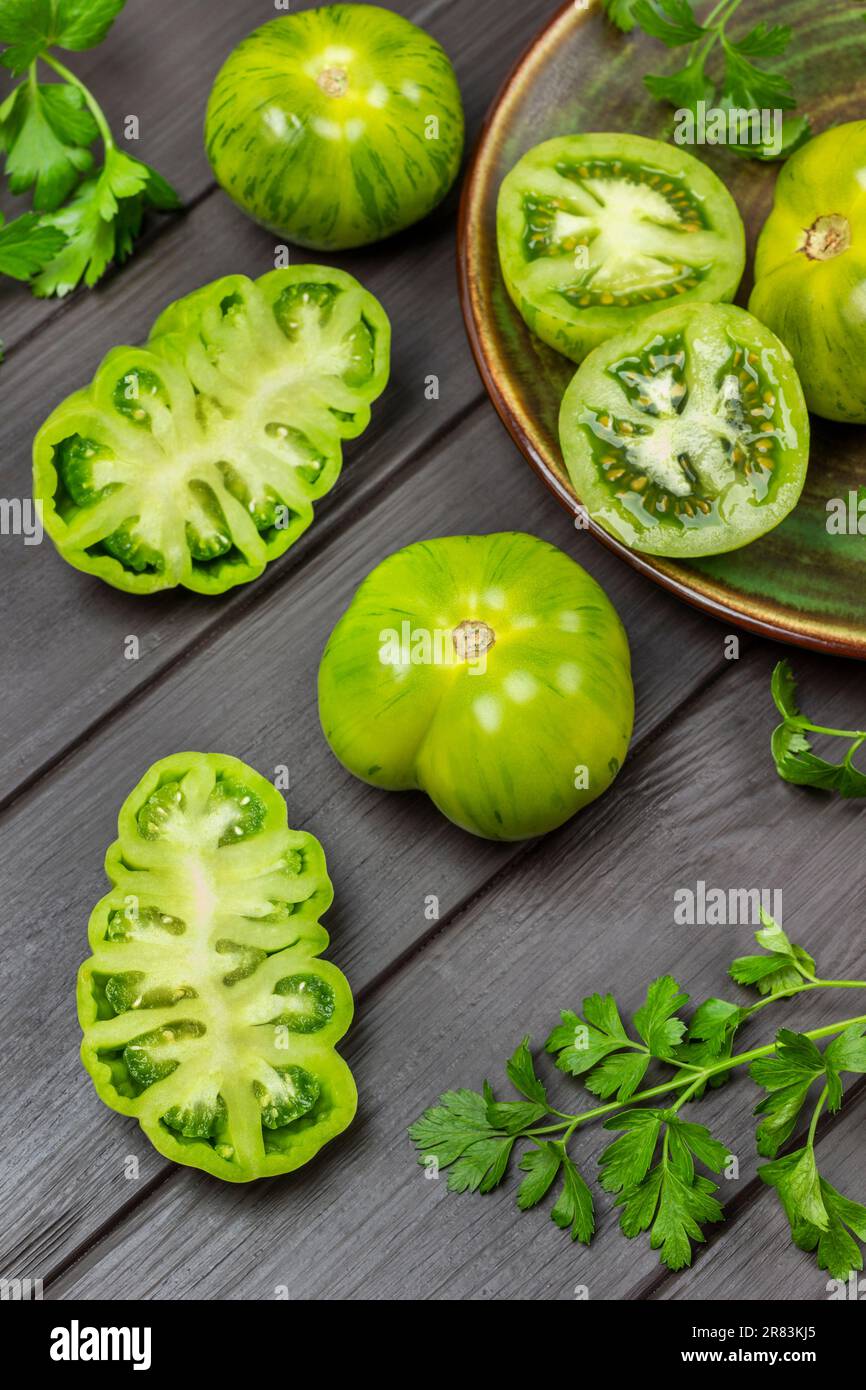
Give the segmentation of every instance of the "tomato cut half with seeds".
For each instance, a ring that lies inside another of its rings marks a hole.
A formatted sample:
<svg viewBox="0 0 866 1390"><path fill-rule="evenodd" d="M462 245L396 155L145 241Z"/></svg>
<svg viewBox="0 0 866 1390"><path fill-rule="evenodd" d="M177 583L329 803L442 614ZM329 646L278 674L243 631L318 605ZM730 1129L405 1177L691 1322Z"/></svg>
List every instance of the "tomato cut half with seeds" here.
<svg viewBox="0 0 866 1390"><path fill-rule="evenodd" d="M370 421L370 406L385 387L389 368L390 327L382 307L353 277L337 269L292 265L252 281L241 275L226 276L170 305L157 320L145 347L116 347L105 358L91 383L55 408L34 442L34 491L47 530L66 561L120 589L143 594L180 585L200 593L217 594L255 578L305 531L313 519L313 504L333 487L342 465L342 440L360 435Z"/></svg>
<svg viewBox="0 0 866 1390"><path fill-rule="evenodd" d="M352 995L340 970L319 957L329 938L319 919L334 897L322 849L313 835L288 828L285 801L272 784L239 759L219 754L181 753L156 762L120 808L118 838L106 853L106 871L113 887L93 911L88 929L92 954L79 969L77 994L83 1061L102 1100L112 1109L136 1118L156 1149L169 1158L234 1183L285 1173L303 1165L352 1121L358 1099L350 1069L334 1048L353 1018Z"/></svg>
<svg viewBox="0 0 866 1390"><path fill-rule="evenodd" d="M775 527L795 507L806 479L809 445L809 421L802 389L788 351L772 332L744 310L728 305L680 305L667 309L595 350L578 369L562 400L559 440L575 491L593 519L619 541L639 551L666 556L695 557L738 549Z"/></svg>
<svg viewBox="0 0 866 1390"><path fill-rule="evenodd" d="M617 134L581 134L548 140L527 152L503 181L498 201L497 234L501 267L507 290L530 329L545 342L577 362L607 338L659 311L672 301L730 302L736 293L745 265L745 234L737 207L725 186L706 165L680 148L642 137Z"/></svg>

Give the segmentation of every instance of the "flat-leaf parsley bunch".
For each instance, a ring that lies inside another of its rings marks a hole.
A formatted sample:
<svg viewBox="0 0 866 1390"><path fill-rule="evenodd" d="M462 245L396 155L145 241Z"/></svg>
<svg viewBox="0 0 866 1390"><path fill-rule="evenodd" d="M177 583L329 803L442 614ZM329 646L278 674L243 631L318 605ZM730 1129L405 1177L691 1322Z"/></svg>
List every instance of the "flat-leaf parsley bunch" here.
<svg viewBox="0 0 866 1390"><path fill-rule="evenodd" d="M651 1245L667 1268L678 1270L692 1262L692 1244L705 1241L704 1227L724 1219L711 1174L723 1173L730 1159L729 1147L703 1125L682 1117L684 1105L726 1082L734 1069L744 1066L765 1095L758 1105L757 1150L768 1161L757 1169L763 1181L774 1188L788 1218L794 1244L816 1254L818 1265L840 1281L864 1266L859 1241L866 1240L866 1206L845 1197L818 1174L815 1150L816 1127L822 1112L840 1110L845 1075L866 1073L866 1014L803 1033L780 1028L773 1043L734 1053L734 1040L745 1023L770 1004L821 988L866 989L866 980L822 979L809 952L794 944L772 918L762 912L763 927L755 934L762 952L736 959L728 972L738 984L754 987L762 997L746 1006L711 997L699 1005L688 1023L679 1015L689 998L670 975L653 981L628 1030L612 994L584 998L582 1014L566 1010L545 1044L560 1070L581 1079L586 1090L601 1103L571 1114L554 1107L537 1072L525 1037L506 1065L507 1076L523 1099L499 1102L486 1081L481 1092L449 1091L408 1130L423 1163L449 1169L449 1190L488 1193L504 1180L515 1145L528 1145L521 1154L517 1206L525 1211L556 1190L550 1218L574 1240L589 1244L595 1231L593 1194L568 1149L579 1127L597 1119L617 1135L600 1156L599 1183L621 1209L620 1228L628 1238L649 1230ZM808 1105L812 1106L802 1144L779 1157ZM653 1060L669 1069L665 1080L640 1089Z"/></svg>
<svg viewBox="0 0 866 1390"><path fill-rule="evenodd" d="M118 148L100 106L85 85L55 56L54 48L79 52L100 44L126 0L0 0L0 62L20 80L0 106L0 151L4 156L9 189L14 195L30 194L33 209L4 226L0 216L0 273L29 282L37 296L65 295L83 281L93 287L112 261L123 262L132 251L146 207L170 211L180 206L176 193L154 169ZM40 82L40 64L49 69L61 81ZM103 148L101 165L94 158L93 147L98 140Z"/></svg>
<svg viewBox="0 0 866 1390"><path fill-rule="evenodd" d="M789 80L781 74L765 68L764 63L785 54L793 34L788 25L768 25L763 19L735 37L728 29L743 0L717 0L700 23L690 0L603 0L604 10L615 25L627 33L638 27L670 48L685 50L683 66L667 75L646 74L644 81L653 96L677 109L695 112L699 101L724 110L793 110L797 104ZM808 117L787 115L782 119L781 148L746 144L730 146L737 154L760 159L784 159L812 134Z"/></svg>

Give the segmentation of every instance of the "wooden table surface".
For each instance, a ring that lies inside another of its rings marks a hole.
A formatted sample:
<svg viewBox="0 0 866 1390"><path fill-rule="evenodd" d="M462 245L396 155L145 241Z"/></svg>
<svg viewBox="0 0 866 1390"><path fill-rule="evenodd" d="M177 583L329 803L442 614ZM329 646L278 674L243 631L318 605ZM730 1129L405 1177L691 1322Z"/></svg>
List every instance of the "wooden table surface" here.
<svg viewBox="0 0 866 1390"><path fill-rule="evenodd" d="M540 1045L561 1009L607 989L631 1012L653 977L671 970L694 997L738 995L724 974L730 959L751 949L751 928L674 925L674 891L697 884L782 890L787 928L833 977L863 975L864 806L784 786L771 765L769 675L782 649L742 635L738 660L726 655L727 630L665 594L573 527L513 446L484 394L468 349L456 295L455 196L426 223L382 245L325 258L351 271L383 302L394 326L393 380L307 535L258 581L214 602L183 592L140 600L67 567L51 547L4 536L0 548L0 620L3 639L2 774L3 912L2 1277L42 1278L46 1298L271 1299L282 1285L293 1299L570 1299L577 1284L599 1299L826 1299L826 1275L791 1245L776 1197L755 1178L753 1086L743 1075L692 1109L740 1158L739 1179L722 1185L727 1219L683 1274L664 1271L645 1238L627 1242L603 1193L593 1247L573 1246L543 1211L516 1212L514 1178L488 1197L450 1195L417 1166L405 1127L444 1090L490 1079L503 1093L503 1062L525 1031ZM358 1080L360 1107L354 1126L302 1171L238 1188L164 1161L134 1124L102 1106L79 1062L73 985L121 801L153 759L188 747L234 753L269 776L280 763L290 767L289 820L323 841L336 891L329 956L346 972L356 997L356 1022L342 1048ZM314 678L325 638L362 577L393 549L426 536L523 528L559 545L597 577L623 616L632 646L637 698L636 735L624 773L601 801L540 842L495 846L452 828L423 796L382 794L350 778L331 756L318 727ZM213 75L232 45L273 12L266 0L207 1L154 0L130 0L105 45L71 62L99 94L116 129L130 109L141 117L139 151L181 190L186 213L154 224L131 263L65 301L39 302L7 280L0 296L3 495L27 497L32 434L55 403L87 380L110 345L141 341L163 305L220 274L271 269L274 238L245 218L215 186L201 147L202 112ZM547 0L401 0L391 7L427 27L452 56L465 97L470 141L511 63L555 7ZM862 667L793 651L806 705L828 723L858 727L866 707ZM866 1087L853 1087L841 1114L820 1126L820 1165L852 1197L865 1200ZM816 1026L852 1011L822 993L762 1016L749 1039L768 1040L775 1025ZM579 1108L577 1085L541 1063L561 1107ZM607 1135L595 1129L573 1146L587 1175ZM138 636L140 659L126 660L124 638ZM425 398L427 375L440 378L439 400ZM429 894L440 902L438 921L424 916Z"/></svg>

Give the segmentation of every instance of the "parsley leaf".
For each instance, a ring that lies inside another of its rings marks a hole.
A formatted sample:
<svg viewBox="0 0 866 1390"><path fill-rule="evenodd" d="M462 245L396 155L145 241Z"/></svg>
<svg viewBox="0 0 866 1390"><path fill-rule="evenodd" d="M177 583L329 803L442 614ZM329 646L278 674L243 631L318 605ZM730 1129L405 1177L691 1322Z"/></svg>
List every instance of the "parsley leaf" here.
<svg viewBox="0 0 866 1390"><path fill-rule="evenodd" d="M552 1143L541 1141L521 1158L520 1169L528 1175L522 1181L518 1190L517 1205L521 1210L525 1210L537 1204L547 1192L558 1174L562 1155L560 1147Z"/></svg>
<svg viewBox="0 0 866 1390"><path fill-rule="evenodd" d="M81 178L93 166L93 158L88 147L97 139L98 129L79 89L64 83L49 84L21 83L0 106L0 147L5 153L10 192L18 196L33 187L33 206L36 211L53 211L68 197Z"/></svg>
<svg viewBox="0 0 866 1390"><path fill-rule="evenodd" d="M0 216L0 273L21 280L28 280L57 255L65 243L65 236L60 230L42 225L37 214L27 213L5 225Z"/></svg>
<svg viewBox="0 0 866 1390"><path fill-rule="evenodd" d="M752 57L761 57L778 56L784 53L792 37L792 30L786 25L769 25L764 21L760 21L751 31L742 38L731 44L739 53Z"/></svg>
<svg viewBox="0 0 866 1390"><path fill-rule="evenodd" d="M749 1069L752 1079L770 1093L756 1108L755 1114L765 1116L756 1132L758 1153L773 1158L792 1133L813 1082L825 1074L824 1058L811 1040L783 1028L777 1035L776 1054L755 1061Z"/></svg>
<svg viewBox="0 0 866 1390"><path fill-rule="evenodd" d="M67 207L43 218L44 224L60 229L67 237L66 245L35 279L34 289L38 296L64 295L76 287L82 279L90 288L98 281L112 261L123 262L131 252L146 206L167 210L177 209L179 202L173 191L157 173L144 163L114 148L109 148L103 170L82 184Z"/></svg>
<svg viewBox="0 0 866 1390"><path fill-rule="evenodd" d="M762 928L755 933L757 942L770 954L744 956L734 960L729 970L732 979L743 985L755 985L762 995L777 995L808 981L815 981L815 960L800 946L792 944L783 930L765 910L761 907Z"/></svg>
<svg viewBox="0 0 866 1390"><path fill-rule="evenodd" d="M812 1144L806 1146L768 1164L759 1166L758 1172L763 1181L776 1189L796 1240L799 1227L805 1224L823 1232L829 1225L829 1219L823 1200L823 1196Z"/></svg>
<svg viewBox="0 0 866 1390"><path fill-rule="evenodd" d="M748 1016L748 1010L716 998L710 998L699 1006L690 1022L686 1039L675 1051L676 1060L692 1067L706 1067L730 1057L732 1053L734 1040L738 1029ZM699 1100L708 1086L715 1089L729 1081L730 1072L721 1071L710 1076L694 1089L694 1097Z"/></svg>
<svg viewBox="0 0 866 1390"><path fill-rule="evenodd" d="M596 994L583 999L583 1018L572 1011L562 1011L560 1016L562 1021L551 1033L546 1043L546 1050L550 1053L558 1052L556 1066L574 1077L588 1072L610 1053L625 1047L639 1046L630 1040L624 1028L613 996Z"/></svg>
<svg viewBox="0 0 866 1390"><path fill-rule="evenodd" d="M783 55L790 43L793 33L787 25L772 25L762 20L737 39L727 31L739 4L711 8L706 25L701 25L689 0L603 0L608 17L626 33L637 25L671 49L687 47L686 61L676 72L645 75L644 82L653 95L678 110L697 113L699 103L744 113L795 108L796 104L789 81L783 74L767 70L758 63ZM743 144L733 142L737 137L732 133L728 148L736 154L765 161L785 158L809 138L811 130L807 116L782 119L780 141L749 140ZM719 53L723 63L721 75L713 75L713 60Z"/></svg>
<svg viewBox="0 0 866 1390"><path fill-rule="evenodd" d="M0 12L0 43L9 45L0 58L0 62L17 74L22 72L49 47L56 46L77 52L96 46L104 39L114 20L125 4L125 0L4 0Z"/></svg>
<svg viewBox="0 0 866 1390"><path fill-rule="evenodd" d="M850 1232L866 1242L866 1207L845 1197L819 1175L812 1146L807 1146L757 1169L761 1179L776 1190L790 1225L793 1242L804 1251L817 1250L817 1264L835 1279L846 1280L852 1270L863 1269L863 1254Z"/></svg>
<svg viewBox="0 0 866 1390"><path fill-rule="evenodd" d="M753 64L740 48L723 37L722 42L724 57L724 77L721 103L747 110L769 108L789 109L796 106L790 83L783 75L766 71Z"/></svg>
<svg viewBox="0 0 866 1390"><path fill-rule="evenodd" d="M624 32L630 32L635 26L635 19L632 12L637 0L602 0L604 10L611 22Z"/></svg>
<svg viewBox="0 0 866 1390"><path fill-rule="evenodd" d="M605 1128L625 1131L605 1149L600 1158L600 1183L605 1190L614 1193L640 1184L649 1172L662 1126L662 1112L656 1109L646 1108L625 1111L605 1122Z"/></svg>
<svg viewBox="0 0 866 1390"><path fill-rule="evenodd" d="M583 999L583 1017L568 1010L561 1014L562 1023L551 1034L546 1043L547 1052L558 1052L557 1066L573 1076L586 1075L585 1086L594 1094L605 1100L615 1094L619 1100L627 1100L636 1090L646 1073L651 1057L671 1060L686 1030L685 1022L675 1016L676 1010L689 1000L671 976L658 978L649 987L645 1002L634 1014L633 1023L644 1045L630 1038L624 1027L613 995L596 994Z"/></svg>
<svg viewBox="0 0 866 1390"><path fill-rule="evenodd" d="M785 780L796 785L807 785L829 791L837 791L845 798L866 796L866 775L853 765L853 757L866 741L866 732L829 729L814 724L798 710L796 698L796 683L789 663L783 660L775 668L772 679L772 696L784 721L773 732L771 746L777 772ZM808 733L826 734L851 741L848 751L840 764L831 763L812 752Z"/></svg>
<svg viewBox="0 0 866 1390"><path fill-rule="evenodd" d="M677 1010L688 1002L689 996L681 991L676 981L670 976L662 976L649 986L646 1002L633 1016L634 1025L654 1057L665 1059L670 1058L686 1031L686 1024L675 1016Z"/></svg>
<svg viewBox="0 0 866 1390"><path fill-rule="evenodd" d="M674 1112L648 1109L628 1111L606 1122L605 1128L626 1131L601 1154L601 1184L607 1191L618 1193L616 1204L623 1207L619 1226L629 1238L651 1227L651 1248L660 1250L660 1260L674 1271L691 1263L691 1243L705 1240L700 1224L723 1220L721 1204L712 1196L718 1186L694 1170L694 1158L720 1172L728 1158L728 1148L715 1140L704 1126L681 1121ZM664 1132L660 1162L651 1168L658 1141Z"/></svg>
<svg viewBox="0 0 866 1390"><path fill-rule="evenodd" d="M682 68L672 74L662 75L647 74L644 78L644 82L648 89L658 100L665 101L677 109L688 109L695 110L699 101L711 103L715 95L715 86L706 74L704 59L698 56Z"/></svg>
<svg viewBox="0 0 866 1390"><path fill-rule="evenodd" d="M517 1134L533 1124L547 1113L547 1106L525 1101L511 1102L497 1102L489 1085L486 1081L483 1092L486 1105L486 1117L489 1124L494 1128L509 1134Z"/></svg>
<svg viewBox="0 0 866 1390"><path fill-rule="evenodd" d="M633 18L647 34L659 39L668 46L675 47L700 39L707 31L697 22L689 0L644 0L637 0L632 9Z"/></svg>
<svg viewBox="0 0 866 1390"><path fill-rule="evenodd" d="M589 1245L595 1230L593 1199L590 1190L566 1152L564 1145L557 1144L561 1152L561 1162L563 1178L563 1188L551 1213L552 1220L562 1229L570 1229L571 1239Z"/></svg>
<svg viewBox="0 0 866 1390"><path fill-rule="evenodd" d="M441 1168L450 1167L448 1189L455 1192L492 1190L503 1178L514 1141L513 1137L497 1133L487 1121L487 1101L485 1097L469 1090L444 1093L440 1098L441 1104L427 1110L419 1120L409 1128L409 1134L419 1148L419 1164L433 1156Z"/></svg>
<svg viewBox="0 0 866 1390"><path fill-rule="evenodd" d="M529 1038L525 1036L506 1066L506 1072L514 1087L531 1101L543 1107L543 1111L547 1112L548 1104L546 1089L536 1075L534 1064L529 1047Z"/></svg>

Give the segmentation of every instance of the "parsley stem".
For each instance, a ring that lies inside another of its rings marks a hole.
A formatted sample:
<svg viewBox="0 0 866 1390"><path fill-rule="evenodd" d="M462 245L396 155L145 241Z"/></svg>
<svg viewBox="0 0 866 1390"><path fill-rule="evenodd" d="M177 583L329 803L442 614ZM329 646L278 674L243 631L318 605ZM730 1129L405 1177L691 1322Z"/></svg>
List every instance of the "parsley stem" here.
<svg viewBox="0 0 866 1390"><path fill-rule="evenodd" d="M839 729L816 725L804 717L800 719L789 719L788 723L802 729L815 733L835 737L854 739L861 741L866 740L866 731L856 731Z"/></svg>
<svg viewBox="0 0 866 1390"><path fill-rule="evenodd" d="M828 1094L828 1086L825 1085L816 1103L811 1120L808 1133L806 1146L813 1149L818 1120L822 1110Z"/></svg>
<svg viewBox="0 0 866 1390"><path fill-rule="evenodd" d="M585 1111L571 1117L566 1129L565 1123L524 1131L526 1138L565 1130L562 1142L566 1145L577 1127L593 1119L631 1108L639 1102L665 1095L674 1090L685 1089L686 1094L678 1098L674 1108L679 1109L689 1098L688 1092L692 1091L715 1075L719 1075L775 1053L776 1041L733 1056L701 1070L697 1076L675 1076L662 1083L639 1092L625 1101L617 1100ZM813 1041L834 1035L853 1025L866 1023L866 1015L861 1015L806 1032L804 1036ZM840 982L862 987L866 982Z"/></svg>
<svg viewBox="0 0 866 1390"><path fill-rule="evenodd" d="M82 94L84 100L93 117L99 131L106 153L115 147L115 142L107 121L102 110L84 83L59 61L46 51L40 54L41 59L65 81L78 89Z"/></svg>
<svg viewBox="0 0 866 1390"><path fill-rule="evenodd" d="M839 980L815 978L810 977L809 982L787 988L767 996L747 1008L746 1012L749 1017L771 1004L778 1002L780 999L793 997L800 993L823 988L866 988L866 981L850 980Z"/></svg>

